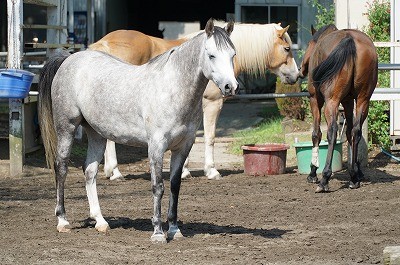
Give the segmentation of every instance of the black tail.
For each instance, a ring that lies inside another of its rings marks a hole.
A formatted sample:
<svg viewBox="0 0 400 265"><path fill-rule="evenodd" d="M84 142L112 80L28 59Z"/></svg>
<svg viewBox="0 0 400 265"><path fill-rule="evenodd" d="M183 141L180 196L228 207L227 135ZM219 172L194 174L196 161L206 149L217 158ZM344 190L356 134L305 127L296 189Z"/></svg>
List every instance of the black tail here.
<svg viewBox="0 0 400 265"><path fill-rule="evenodd" d="M49 58L42 70L39 78L38 89L39 94L38 99L38 112L40 124L40 128L44 146L45 147L47 164L50 168L54 169L54 162L56 151L56 144L57 138L55 132L52 111L51 92L51 88L54 77L58 70L61 65L64 61L70 54L66 52L63 52L53 57Z"/></svg>
<svg viewBox="0 0 400 265"><path fill-rule="evenodd" d="M341 40L337 47L331 52L329 56L312 71L312 77L314 86L318 89L322 85L328 81L331 81L339 72L344 66L347 61L353 65L354 65L356 57L356 48L354 40L351 36L347 36Z"/></svg>

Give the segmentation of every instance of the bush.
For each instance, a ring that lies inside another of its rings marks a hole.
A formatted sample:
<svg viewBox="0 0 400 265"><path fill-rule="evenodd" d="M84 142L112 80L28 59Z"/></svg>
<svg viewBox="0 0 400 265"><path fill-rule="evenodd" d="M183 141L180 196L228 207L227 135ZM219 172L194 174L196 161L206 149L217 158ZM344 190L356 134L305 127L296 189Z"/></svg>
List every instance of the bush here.
<svg viewBox="0 0 400 265"><path fill-rule="evenodd" d="M370 105L368 118L369 134L368 138L369 145L377 144L385 148L389 147L391 143L389 133L390 120L388 115L389 111L389 101L371 101ZM374 0L367 4L369 25L364 30L367 35L374 41L390 41L390 2L387 0ZM379 71L378 76L378 87L390 87L390 71ZM385 48L379 47L377 50L379 63L390 63L390 48Z"/></svg>
<svg viewBox="0 0 400 265"><path fill-rule="evenodd" d="M304 101L301 97L294 97L290 98L275 98L280 114L286 118L304 120L306 115L306 111L307 107ZM286 84L282 83L279 78L276 84L276 93L280 94L283 93L295 93L301 91L300 84L297 83L293 85Z"/></svg>

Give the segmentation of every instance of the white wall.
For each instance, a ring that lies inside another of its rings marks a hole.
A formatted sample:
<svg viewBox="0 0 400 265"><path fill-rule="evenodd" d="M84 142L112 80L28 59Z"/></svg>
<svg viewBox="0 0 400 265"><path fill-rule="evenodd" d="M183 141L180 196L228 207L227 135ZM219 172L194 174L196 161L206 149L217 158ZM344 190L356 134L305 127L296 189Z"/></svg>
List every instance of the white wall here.
<svg viewBox="0 0 400 265"><path fill-rule="evenodd" d="M335 4L336 12L335 17L337 29L351 28L356 29L363 30L365 26L367 26L369 22L366 14L367 12L367 4L368 0L335 0Z"/></svg>
<svg viewBox="0 0 400 265"><path fill-rule="evenodd" d="M158 29L162 31L163 31L164 40L165 39L175 40L182 37L183 37L188 34L195 32L200 31L200 22L175 22L161 21L160 20Z"/></svg>

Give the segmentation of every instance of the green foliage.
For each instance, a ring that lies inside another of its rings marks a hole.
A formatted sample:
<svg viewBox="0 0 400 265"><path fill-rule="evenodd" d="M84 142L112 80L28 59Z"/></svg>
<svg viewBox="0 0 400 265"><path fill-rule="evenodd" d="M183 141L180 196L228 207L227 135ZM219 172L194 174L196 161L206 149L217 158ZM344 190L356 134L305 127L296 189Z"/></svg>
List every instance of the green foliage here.
<svg viewBox="0 0 400 265"><path fill-rule="evenodd" d="M386 149L391 145L389 134L390 127L389 120L389 114L388 116L389 111L388 102L386 101L371 101L368 117L368 132L369 130L368 139L369 145L376 144L380 145Z"/></svg>
<svg viewBox="0 0 400 265"><path fill-rule="evenodd" d="M333 3L328 6L327 7L321 4L320 4L318 0L308 0L309 5L310 5L315 8L317 13L316 16L315 24L313 24L314 28L317 29L317 30L326 25L335 23L335 8ZM299 49L297 52L297 54L300 58L304 56L305 52L305 50ZM307 30L311 30L308 27Z"/></svg>
<svg viewBox="0 0 400 265"><path fill-rule="evenodd" d="M369 134L369 138L368 140L370 145L374 144L378 144L385 148L389 147L391 143L389 135L389 102L387 101L371 101L370 105L368 118ZM373 0L367 4L369 25L364 30L367 35L374 41L390 41L390 2L387 0ZM390 71L379 71L378 76L378 87L390 87ZM386 48L378 47L377 50L379 63L390 63L390 48Z"/></svg>
<svg viewBox="0 0 400 265"><path fill-rule="evenodd" d="M367 3L369 25L364 29L365 33L370 36L373 41L377 41L384 42L390 41L390 2L387 0L373 0L372 3ZM390 63L390 47L377 47L378 61L381 63ZM378 87L390 87L390 71L380 71L378 78Z"/></svg>
<svg viewBox="0 0 400 265"><path fill-rule="evenodd" d="M290 98L275 98L280 114L288 118L293 119L304 120L306 113L307 107L302 98L300 97L294 97ZM292 85L282 83L279 77L276 86L276 93L280 94L283 93L291 93L300 92L301 88L299 83Z"/></svg>
<svg viewBox="0 0 400 265"><path fill-rule="evenodd" d="M309 0L309 4L315 8L317 9L316 20L315 28L318 29L326 25L330 24L334 24L335 20L335 10L334 5L333 3L328 6L327 7L321 4L320 4L318 0Z"/></svg>

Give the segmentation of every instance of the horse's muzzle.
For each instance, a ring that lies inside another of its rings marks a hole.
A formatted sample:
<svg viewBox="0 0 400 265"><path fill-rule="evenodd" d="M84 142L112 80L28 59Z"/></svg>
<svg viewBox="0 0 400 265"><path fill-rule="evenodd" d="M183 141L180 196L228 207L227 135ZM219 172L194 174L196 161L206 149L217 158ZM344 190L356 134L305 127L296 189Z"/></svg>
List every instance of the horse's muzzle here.
<svg viewBox="0 0 400 265"><path fill-rule="evenodd" d="M236 94L239 89L239 85L237 82L236 85L230 84L226 84L224 90L225 90L223 94L224 94L224 98L225 97L231 96Z"/></svg>

